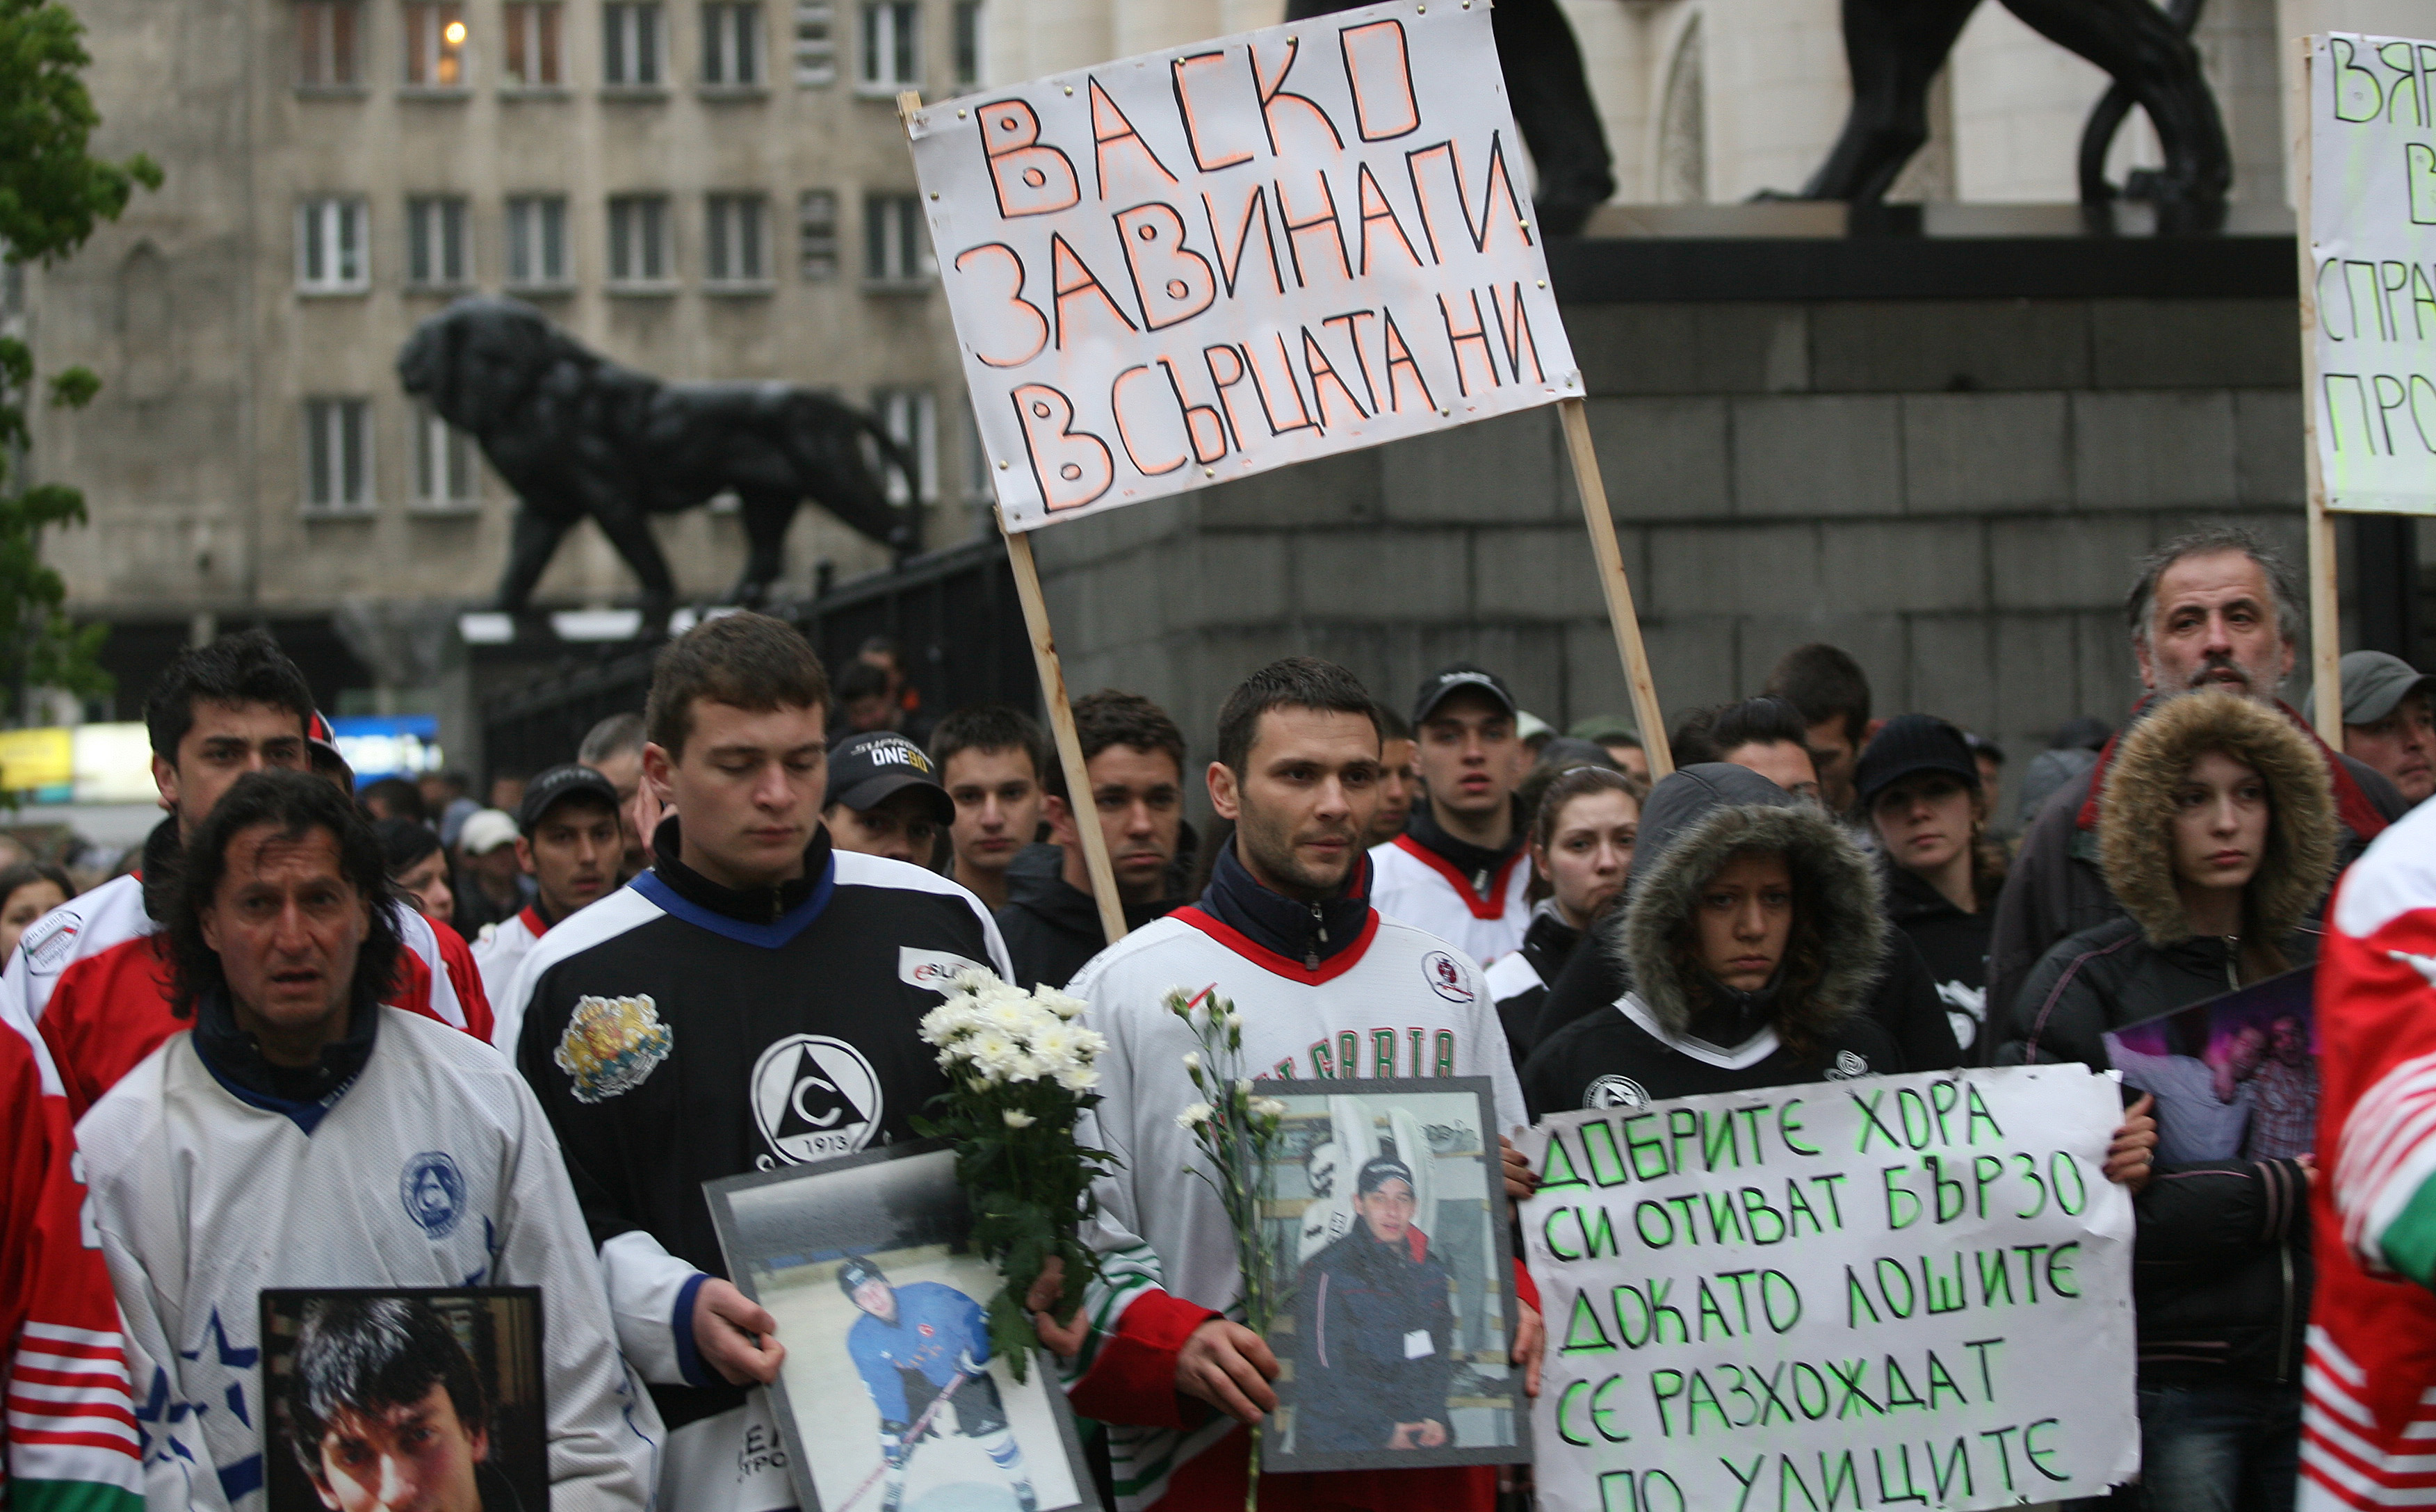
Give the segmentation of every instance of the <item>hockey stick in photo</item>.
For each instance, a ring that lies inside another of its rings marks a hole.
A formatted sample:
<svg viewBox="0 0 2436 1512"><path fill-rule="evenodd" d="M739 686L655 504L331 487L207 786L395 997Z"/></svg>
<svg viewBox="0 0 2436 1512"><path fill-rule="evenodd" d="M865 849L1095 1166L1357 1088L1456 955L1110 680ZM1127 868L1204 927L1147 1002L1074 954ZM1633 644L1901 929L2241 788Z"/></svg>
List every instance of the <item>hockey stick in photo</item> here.
<svg viewBox="0 0 2436 1512"><path fill-rule="evenodd" d="M913 1452L939 1411L971 1375L960 1372L948 1387L932 1399L904 1436L904 1462L909 1464ZM884 1456L882 1463L835 1511L849 1512L854 1505L891 1469Z"/></svg>

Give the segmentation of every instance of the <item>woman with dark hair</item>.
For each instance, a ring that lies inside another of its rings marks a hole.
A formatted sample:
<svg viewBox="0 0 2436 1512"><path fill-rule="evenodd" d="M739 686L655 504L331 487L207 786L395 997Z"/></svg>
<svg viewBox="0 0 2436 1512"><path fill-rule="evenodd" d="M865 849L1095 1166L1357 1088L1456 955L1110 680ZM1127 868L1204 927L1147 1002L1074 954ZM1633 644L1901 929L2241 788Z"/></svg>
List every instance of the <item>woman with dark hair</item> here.
<svg viewBox="0 0 2436 1512"><path fill-rule="evenodd" d="M0 969L5 967L24 931L52 909L59 907L75 895L75 890L63 870L54 865L29 862L0 869Z"/></svg>
<svg viewBox="0 0 2436 1512"><path fill-rule="evenodd" d="M378 820L375 825L390 881L400 896L436 924L454 924L455 899L450 886L447 860L437 834L426 826L411 819L389 818Z"/></svg>
<svg viewBox="0 0 2436 1512"><path fill-rule="evenodd" d="M1541 785L1527 843L1535 875L1525 895L1534 904L1522 946L1484 970L1484 980L1493 997L1517 1069L1527 1061L1543 999L1586 931L1620 896L1631 863L1641 815L1641 796L1646 790L1622 773L1602 765L1580 765L1559 773Z"/></svg>
<svg viewBox="0 0 2436 1512"><path fill-rule="evenodd" d="M2002 852L1985 837L1990 800L1975 753L1964 734L1947 721L1928 715L1903 715L1888 721L1862 754L1854 772L1859 810L1876 836L1888 918L1920 949L1967 1063L1983 1064L1987 1058L1986 965L1995 900L2004 881Z"/></svg>

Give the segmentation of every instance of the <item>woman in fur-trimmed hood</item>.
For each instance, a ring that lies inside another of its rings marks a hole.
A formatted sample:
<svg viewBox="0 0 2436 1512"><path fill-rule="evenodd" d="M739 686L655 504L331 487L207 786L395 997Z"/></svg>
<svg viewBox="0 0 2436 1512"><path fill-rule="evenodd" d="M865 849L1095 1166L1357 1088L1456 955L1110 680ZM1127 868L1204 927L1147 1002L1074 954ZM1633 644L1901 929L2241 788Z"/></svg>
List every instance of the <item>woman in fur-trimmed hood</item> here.
<svg viewBox="0 0 2436 1512"><path fill-rule="evenodd" d="M1628 1105L1674 1097L1903 1070L1902 1056L1867 1009L1888 944L1875 871L1830 816L1748 769L1723 763L1682 768L1657 785L1644 808L1626 902L1600 924L1596 946L1621 966L1628 986L1609 1010L1576 1018L1538 1047L1523 1071L1524 1093L1535 1116L1575 1108Z"/></svg>

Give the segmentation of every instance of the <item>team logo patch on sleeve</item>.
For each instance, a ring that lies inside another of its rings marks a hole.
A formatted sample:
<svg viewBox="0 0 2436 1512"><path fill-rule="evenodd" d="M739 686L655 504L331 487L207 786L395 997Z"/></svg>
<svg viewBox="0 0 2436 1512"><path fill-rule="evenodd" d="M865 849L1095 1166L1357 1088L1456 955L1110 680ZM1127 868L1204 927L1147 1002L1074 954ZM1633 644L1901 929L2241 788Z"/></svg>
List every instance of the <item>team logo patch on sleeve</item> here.
<svg viewBox="0 0 2436 1512"><path fill-rule="evenodd" d="M641 1086L672 1049L672 1033L657 1015L654 999L647 995L608 998L587 995L579 999L553 1055L553 1063L569 1075L575 1099L582 1104L596 1104Z"/></svg>
<svg viewBox="0 0 2436 1512"><path fill-rule="evenodd" d="M1422 960L1422 971L1431 988L1443 999L1456 1002L1470 1002L1476 994L1465 983L1463 971L1449 953L1440 950L1429 952Z"/></svg>
<svg viewBox="0 0 2436 1512"><path fill-rule="evenodd" d="M1586 1089L1583 1105L1587 1109L1644 1107L1649 1104L1652 1100L1643 1086L1633 1079L1620 1074L1609 1074L1595 1078Z"/></svg>
<svg viewBox="0 0 2436 1512"><path fill-rule="evenodd" d="M67 963L79 935L82 920L75 914L62 911L28 929L20 941L20 950L26 957L28 972L47 975L57 972Z"/></svg>
<svg viewBox="0 0 2436 1512"><path fill-rule="evenodd" d="M763 1170L777 1162L809 1163L862 1150L881 1122L883 1097L876 1071L859 1050L844 1041L823 1035L791 1034L773 1043L758 1056L749 1084L757 1122L774 1156L762 1157Z"/></svg>
<svg viewBox="0 0 2436 1512"><path fill-rule="evenodd" d="M1868 1060L1858 1053L1850 1050L1838 1051L1832 1066L1822 1071L1823 1080L1847 1080L1860 1078L1870 1074Z"/></svg>
<svg viewBox="0 0 2436 1512"><path fill-rule="evenodd" d="M462 1174L451 1156L442 1151L417 1153L406 1161L400 1176L400 1196L408 1215L433 1240L444 1239L456 1229L464 1212L466 1190Z"/></svg>
<svg viewBox="0 0 2436 1512"><path fill-rule="evenodd" d="M949 952L899 947L899 980L910 985L946 995L952 991L954 975L963 970L991 970L981 964Z"/></svg>

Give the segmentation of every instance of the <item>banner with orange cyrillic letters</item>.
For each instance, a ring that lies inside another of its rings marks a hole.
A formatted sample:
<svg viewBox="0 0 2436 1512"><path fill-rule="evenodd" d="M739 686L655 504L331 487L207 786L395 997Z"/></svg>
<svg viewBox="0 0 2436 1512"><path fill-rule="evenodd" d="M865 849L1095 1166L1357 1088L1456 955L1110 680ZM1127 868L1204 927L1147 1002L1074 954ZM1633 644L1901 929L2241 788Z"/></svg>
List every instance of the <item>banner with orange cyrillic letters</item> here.
<svg viewBox="0 0 2436 1512"><path fill-rule="evenodd" d="M1487 0L1397 1L1128 60L921 108L908 121L928 220L1003 524L1017 531L1260 471L1580 395L1583 388L1557 311L1530 200L1527 164L1502 83Z"/></svg>

